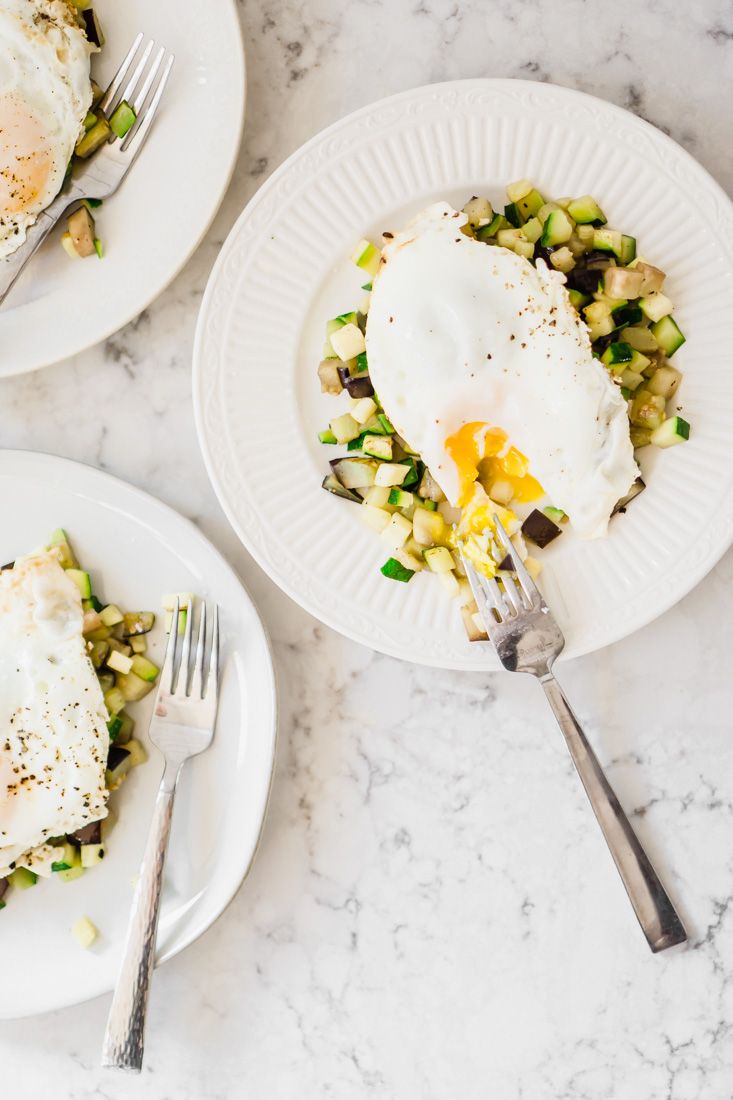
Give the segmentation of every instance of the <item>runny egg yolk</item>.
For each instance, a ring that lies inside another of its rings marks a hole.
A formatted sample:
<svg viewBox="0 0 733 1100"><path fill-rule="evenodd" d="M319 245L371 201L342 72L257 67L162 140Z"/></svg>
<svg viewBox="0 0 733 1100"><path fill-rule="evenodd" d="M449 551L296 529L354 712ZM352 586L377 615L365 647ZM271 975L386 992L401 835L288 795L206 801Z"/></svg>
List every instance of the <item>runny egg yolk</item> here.
<svg viewBox="0 0 733 1100"><path fill-rule="evenodd" d="M24 212L37 210L39 199L45 195L53 163L44 126L30 108L15 94L0 97L0 222Z"/></svg>
<svg viewBox="0 0 733 1100"><path fill-rule="evenodd" d="M458 471L460 483L459 506L464 506L472 496L475 482L479 480L486 492L491 496L491 486L497 482L509 482L512 486L514 499L520 502L533 502L544 495L544 489L530 473L528 460L514 447L509 445L506 433L501 429L478 422L471 422L464 425L455 433L446 439L445 446Z"/></svg>

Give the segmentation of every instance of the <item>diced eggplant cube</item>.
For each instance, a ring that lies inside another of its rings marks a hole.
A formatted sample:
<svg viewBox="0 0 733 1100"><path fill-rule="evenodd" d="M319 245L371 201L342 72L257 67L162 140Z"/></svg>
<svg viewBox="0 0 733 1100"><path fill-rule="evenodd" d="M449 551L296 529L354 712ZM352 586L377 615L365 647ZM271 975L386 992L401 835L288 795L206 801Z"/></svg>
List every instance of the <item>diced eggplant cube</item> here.
<svg viewBox="0 0 733 1100"><path fill-rule="evenodd" d="M561 528L538 509L534 509L525 520L521 529L523 536L531 541L540 548L544 548L562 533Z"/></svg>
<svg viewBox="0 0 733 1100"><path fill-rule="evenodd" d="M78 829L73 833L68 835L71 840L80 845L101 844L101 821L96 821L88 824ZM108 757L108 765L109 763L109 755Z"/></svg>
<svg viewBox="0 0 733 1100"><path fill-rule="evenodd" d="M85 257L95 253L95 247L94 243L96 234L94 220L86 206L80 206L68 219L68 229L75 252L81 257Z"/></svg>

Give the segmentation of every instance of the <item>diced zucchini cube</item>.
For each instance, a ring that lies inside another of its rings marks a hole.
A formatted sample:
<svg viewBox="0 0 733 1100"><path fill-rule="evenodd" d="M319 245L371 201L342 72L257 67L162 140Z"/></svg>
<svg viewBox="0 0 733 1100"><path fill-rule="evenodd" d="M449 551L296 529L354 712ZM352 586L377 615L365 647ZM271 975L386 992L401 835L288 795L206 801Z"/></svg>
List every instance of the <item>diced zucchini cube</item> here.
<svg viewBox="0 0 733 1100"><path fill-rule="evenodd" d="M391 519L391 514L383 509L369 504L365 500L360 510L360 514L362 519L370 528L380 534L384 531Z"/></svg>
<svg viewBox="0 0 733 1100"><path fill-rule="evenodd" d="M645 315L653 322L657 322L672 313L673 304L669 298L661 292L657 291L640 299L639 304Z"/></svg>
<svg viewBox="0 0 733 1100"><path fill-rule="evenodd" d="M388 504L391 490L387 487L374 485L368 489L364 498L365 503L377 508L382 508Z"/></svg>
<svg viewBox="0 0 733 1100"><path fill-rule="evenodd" d="M105 693L104 700L107 710L112 717L124 709L126 699L118 685L117 685Z"/></svg>
<svg viewBox="0 0 733 1100"><path fill-rule="evenodd" d="M527 241L534 244L541 237L543 229L542 225L537 217L532 217L522 226L522 233Z"/></svg>
<svg viewBox="0 0 733 1100"><path fill-rule="evenodd" d="M644 353L656 351L659 346L655 337L651 329L640 325L634 325L624 330L624 340L637 350Z"/></svg>
<svg viewBox="0 0 733 1100"><path fill-rule="evenodd" d="M403 564L392 556L381 568L382 575L390 579L406 583L413 577L415 571L402 565Z"/></svg>
<svg viewBox="0 0 733 1100"><path fill-rule="evenodd" d="M618 258L621 264L626 265L632 262L636 256L636 238L622 233L621 242L621 247L618 254Z"/></svg>
<svg viewBox="0 0 733 1100"><path fill-rule="evenodd" d="M604 225L607 220L603 212L592 196L588 195L584 195L571 201L568 205L568 212L575 222L581 225Z"/></svg>
<svg viewBox="0 0 733 1100"><path fill-rule="evenodd" d="M574 226L573 222L566 212L559 208L550 212L544 223L543 233L541 239L542 247L553 247L567 242L572 235Z"/></svg>
<svg viewBox="0 0 733 1100"><path fill-rule="evenodd" d="M443 516L438 511L430 511L424 508L417 508L414 514L412 523L414 537L417 543L424 547L443 543L446 539L448 528Z"/></svg>
<svg viewBox="0 0 733 1100"><path fill-rule="evenodd" d="M665 401L663 397L651 393L645 388L636 392L631 408L630 418L633 425L643 428L656 429L663 423L665 411Z"/></svg>
<svg viewBox="0 0 733 1100"><path fill-rule="evenodd" d="M598 300L592 302L584 308L584 316L588 322L594 324L605 318L610 317L611 309L609 303L602 300Z"/></svg>
<svg viewBox="0 0 733 1100"><path fill-rule="evenodd" d="M511 228L509 229L500 229L496 236L497 243L501 246L509 249L514 250L516 244L523 240L521 230L517 228Z"/></svg>
<svg viewBox="0 0 733 1100"><path fill-rule="evenodd" d="M148 759L147 751L141 742L132 738L125 746L128 752L128 758L130 763L130 767L136 767L145 763Z"/></svg>
<svg viewBox="0 0 733 1100"><path fill-rule="evenodd" d="M330 336L331 345L339 358L344 362L354 358L365 351L365 339L361 330L354 322L345 325Z"/></svg>
<svg viewBox="0 0 733 1100"><path fill-rule="evenodd" d="M182 635L185 633L187 618L187 609L185 608L179 610L178 619L178 635ZM166 611L165 616L165 630L166 634L170 634L172 628L174 612L172 611Z"/></svg>
<svg viewBox="0 0 733 1100"><path fill-rule="evenodd" d="M105 845L101 844L82 844L80 848L81 863L84 868L88 868L96 865L104 859L105 853Z"/></svg>
<svg viewBox="0 0 733 1100"><path fill-rule="evenodd" d="M652 374L647 383L647 389L652 393L664 397L665 401L670 400L674 395L679 387L682 377L681 373L675 368L668 365L661 366Z"/></svg>
<svg viewBox="0 0 733 1100"><path fill-rule="evenodd" d="M376 402L370 397L365 397L355 401L350 411L350 415L361 425L365 424L376 412L377 408Z"/></svg>
<svg viewBox="0 0 733 1100"><path fill-rule="evenodd" d="M520 216L520 220L524 223L535 217L544 204L544 198L536 189L532 188L529 192L515 203L516 208Z"/></svg>
<svg viewBox="0 0 733 1100"><path fill-rule="evenodd" d="M389 522L380 535L392 550L397 550L401 548L412 533L412 523L399 513L395 513L390 516Z"/></svg>
<svg viewBox="0 0 733 1100"><path fill-rule="evenodd" d="M360 435L360 426L350 413L346 413L336 418L330 422L330 429L338 444L345 444L356 438Z"/></svg>
<svg viewBox="0 0 733 1100"><path fill-rule="evenodd" d="M493 210L491 204L487 198L473 197L463 206L463 212L468 216L468 224L475 228L483 224L487 224L493 219Z"/></svg>
<svg viewBox="0 0 733 1100"><path fill-rule="evenodd" d="M17 867L12 873L7 876L9 882L14 888L24 890L33 886L37 883L38 875L26 867Z"/></svg>
<svg viewBox="0 0 733 1100"><path fill-rule="evenodd" d="M374 477L374 484L378 486L393 487L393 486L402 485L409 473L415 469L411 466L406 464L396 464L384 462L378 466Z"/></svg>
<svg viewBox="0 0 733 1100"><path fill-rule="evenodd" d="M563 273L569 273L575 266L575 259L571 251L566 245L557 249L551 253L550 258L551 265L557 270Z"/></svg>
<svg viewBox="0 0 733 1100"><path fill-rule="evenodd" d="M71 929L72 936L81 948L88 949L95 942L98 937L98 931L96 927L88 917L84 916L75 922Z"/></svg>
<svg viewBox="0 0 733 1100"><path fill-rule="evenodd" d="M687 340L672 317L668 315L662 318L651 326L651 331L659 346L665 353L670 358L680 346Z"/></svg>
<svg viewBox="0 0 733 1100"><path fill-rule="evenodd" d="M115 135L120 139L124 138L134 124L137 117L134 110L127 101L122 100L114 111L109 121L110 128Z"/></svg>
<svg viewBox="0 0 733 1100"><path fill-rule="evenodd" d="M388 504L402 509L411 507L415 500L414 496L412 492L402 490L398 488L389 489Z"/></svg>
<svg viewBox="0 0 733 1100"><path fill-rule="evenodd" d="M423 555L426 563L431 571L437 573L444 573L453 571L456 567L451 553L445 546L435 546L425 550Z"/></svg>
<svg viewBox="0 0 733 1100"><path fill-rule="evenodd" d="M626 368L621 375L621 383L624 388L631 392L635 391L644 381L644 377L642 374Z"/></svg>
<svg viewBox="0 0 733 1100"><path fill-rule="evenodd" d="M67 577L75 583L79 590L83 599L87 599L91 597L92 591L91 579L88 573L77 568L67 568L66 573Z"/></svg>
<svg viewBox="0 0 733 1100"><path fill-rule="evenodd" d="M528 195L533 188L532 181L525 179L508 184L506 188L507 197L511 203L517 203L527 195Z"/></svg>
<svg viewBox="0 0 733 1100"><path fill-rule="evenodd" d="M133 663L131 658L116 650L112 649L107 658L106 663L108 667L116 672L125 673L129 673L133 667Z"/></svg>
<svg viewBox="0 0 733 1100"><path fill-rule="evenodd" d="M101 117L90 130L84 133L77 143L74 150L76 155L81 158L87 158L109 140L112 132L109 124L105 118Z"/></svg>
<svg viewBox="0 0 733 1100"><path fill-rule="evenodd" d="M623 370L625 365L631 362L634 352L630 345L624 342L616 342L609 345L601 357L603 363L616 369L620 366Z"/></svg>
<svg viewBox="0 0 733 1100"><path fill-rule="evenodd" d="M142 655L136 654L131 659L132 672L143 680L154 684L160 671L159 667Z"/></svg>
<svg viewBox="0 0 733 1100"><path fill-rule="evenodd" d="M123 706L118 709L123 709L125 702L131 702L138 701L143 698L153 690L154 682L146 680L140 677L133 671L129 673L118 673L116 676L116 688L112 690L117 690L122 697ZM140 658L142 661L146 658Z"/></svg>
<svg viewBox="0 0 733 1100"><path fill-rule="evenodd" d="M366 271L369 275L373 276L377 273L380 264L381 252L377 246L365 239L361 239L358 243L352 256L353 262L360 268Z"/></svg>
<svg viewBox="0 0 733 1100"><path fill-rule="evenodd" d="M375 477L378 467L376 462L367 458L345 458L331 462L334 473L344 488L349 489L367 488L375 484Z"/></svg>
<svg viewBox="0 0 733 1100"><path fill-rule="evenodd" d="M123 622L124 615L116 605L106 605L99 614L101 620L105 626L113 627L122 622Z"/></svg>
<svg viewBox="0 0 733 1100"><path fill-rule="evenodd" d="M80 849L73 843L66 841L58 851L59 858L52 863L52 872L59 873L73 869L81 866L81 862Z"/></svg>
<svg viewBox="0 0 733 1100"><path fill-rule="evenodd" d="M531 242L520 239L514 242L513 250L516 254L530 260L534 257L534 246Z"/></svg>
<svg viewBox="0 0 733 1100"><path fill-rule="evenodd" d="M652 431L650 439L651 444L661 448L665 448L676 445L689 439L690 429L689 423L681 417L675 416L666 420L658 427Z"/></svg>
<svg viewBox="0 0 733 1100"><path fill-rule="evenodd" d="M595 229L593 239L593 249L604 251L614 254L618 257L622 250L622 236L620 232L608 229Z"/></svg>

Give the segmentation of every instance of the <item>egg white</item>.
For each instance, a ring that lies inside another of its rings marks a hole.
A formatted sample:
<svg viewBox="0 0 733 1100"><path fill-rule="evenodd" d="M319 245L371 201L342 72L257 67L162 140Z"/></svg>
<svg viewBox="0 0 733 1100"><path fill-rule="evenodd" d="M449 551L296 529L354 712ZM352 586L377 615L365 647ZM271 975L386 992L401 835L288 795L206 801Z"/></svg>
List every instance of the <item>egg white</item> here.
<svg viewBox="0 0 733 1100"><path fill-rule="evenodd" d="M63 0L0 0L0 258L9 256L23 243L28 229L59 191L91 101L90 64L91 46L77 21L72 7Z"/></svg>
<svg viewBox="0 0 733 1100"><path fill-rule="evenodd" d="M460 504L461 473L445 442L464 425L476 422L505 431L511 443L529 460L529 469L556 506L563 509L581 538L605 535L611 511L638 475L630 440L626 403L602 364L593 357L588 333L569 301L562 276L538 260L537 267L505 248L488 246L461 233L467 216L440 202L427 209L383 248L382 263L374 282L365 335L370 376L386 412L402 436L419 452L452 504Z"/></svg>
<svg viewBox="0 0 733 1100"><path fill-rule="evenodd" d="M66 834L107 815L105 773L109 741L106 710L99 683L87 653L82 633L83 615L79 590L50 553L26 559L0 574L0 878L19 863L43 871L49 863L46 839Z"/></svg>

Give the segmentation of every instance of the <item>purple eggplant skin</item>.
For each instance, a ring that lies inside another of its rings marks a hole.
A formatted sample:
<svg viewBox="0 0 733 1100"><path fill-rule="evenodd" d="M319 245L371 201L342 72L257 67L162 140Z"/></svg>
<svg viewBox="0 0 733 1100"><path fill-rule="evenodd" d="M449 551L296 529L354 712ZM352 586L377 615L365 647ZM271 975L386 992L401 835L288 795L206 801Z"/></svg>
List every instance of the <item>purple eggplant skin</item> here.
<svg viewBox="0 0 733 1100"><path fill-rule="evenodd" d="M359 398L372 397L375 391L368 374L362 373L358 375L349 377L343 381L344 386L352 398Z"/></svg>
<svg viewBox="0 0 733 1100"><path fill-rule="evenodd" d="M514 563L511 554L507 554L501 562L497 567L498 571L503 571L510 572L515 570Z"/></svg>
<svg viewBox="0 0 733 1100"><path fill-rule="evenodd" d="M80 845L97 844L101 843L101 821L96 821L88 824L75 831L74 833L68 835L67 839Z"/></svg>
<svg viewBox="0 0 733 1100"><path fill-rule="evenodd" d="M544 548L562 533L562 529L541 511L534 509L527 517L522 525L522 535L540 548Z"/></svg>
<svg viewBox="0 0 733 1100"><path fill-rule="evenodd" d="M9 886L8 879L3 877L0 881L0 900L2 900Z"/></svg>
<svg viewBox="0 0 733 1100"><path fill-rule="evenodd" d="M548 267L552 269L551 255L554 250L554 248L541 245L538 241L535 245L534 258L535 260L539 259L543 259Z"/></svg>
<svg viewBox="0 0 733 1100"><path fill-rule="evenodd" d="M107 767L110 771L114 771L129 754L129 750L123 747L112 744L109 750L107 763Z"/></svg>
<svg viewBox="0 0 733 1100"><path fill-rule="evenodd" d="M646 484L640 475L634 482L628 494L619 501L614 508L611 515L621 514L625 513L627 506L646 488Z"/></svg>
<svg viewBox="0 0 733 1100"><path fill-rule="evenodd" d="M337 475L334 473L325 477L322 483L322 488L334 495L343 499L357 503L361 505L363 502L362 498L355 492L344 487L339 480Z"/></svg>
<svg viewBox="0 0 733 1100"><path fill-rule="evenodd" d="M566 275L566 285L568 289L573 289L585 294L593 295L598 289L601 276L601 270L577 266Z"/></svg>

